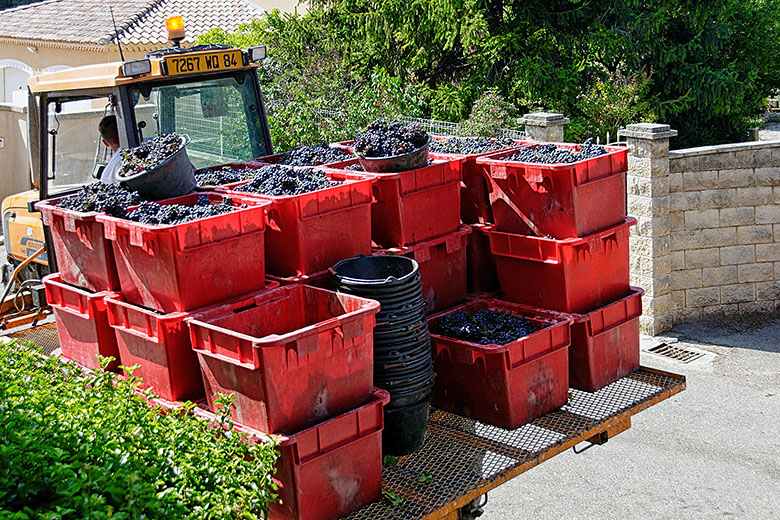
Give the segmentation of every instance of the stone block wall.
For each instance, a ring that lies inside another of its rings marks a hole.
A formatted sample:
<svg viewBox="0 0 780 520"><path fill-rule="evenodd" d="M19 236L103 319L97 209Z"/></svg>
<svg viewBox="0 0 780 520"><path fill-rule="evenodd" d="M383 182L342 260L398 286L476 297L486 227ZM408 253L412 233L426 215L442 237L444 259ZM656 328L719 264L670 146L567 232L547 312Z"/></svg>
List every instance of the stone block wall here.
<svg viewBox="0 0 780 520"><path fill-rule="evenodd" d="M754 142L668 151L669 140L677 134L666 125L652 124L635 124L621 131L630 148L627 182L629 214L637 218L638 224L632 231L630 242L631 282L646 289L640 325L644 333L657 334L666 331L675 324L740 313L769 312L780 310L780 142Z"/></svg>
<svg viewBox="0 0 780 520"><path fill-rule="evenodd" d="M696 148L676 151L669 153L670 224L671 302L675 323L699 320L726 314L774 311L780 302L780 142L755 142Z"/></svg>

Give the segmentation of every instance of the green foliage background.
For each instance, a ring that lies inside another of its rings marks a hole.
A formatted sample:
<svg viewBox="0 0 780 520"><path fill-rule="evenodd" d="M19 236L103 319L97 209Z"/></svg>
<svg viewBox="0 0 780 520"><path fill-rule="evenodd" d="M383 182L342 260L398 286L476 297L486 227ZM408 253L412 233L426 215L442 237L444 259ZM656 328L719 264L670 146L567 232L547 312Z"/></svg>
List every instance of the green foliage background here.
<svg viewBox="0 0 780 520"><path fill-rule="evenodd" d="M272 476L278 452L272 443L249 444L244 436L231 431L229 412L232 398L220 397L223 407L216 426L194 416L192 403L187 403L180 412L170 412L150 405L147 399L136 392L138 378L121 379L109 372L97 371L87 373L74 363L66 363L57 357L46 358L31 345L0 344L0 520L45 519L49 520L169 518L206 519L240 518L249 520L265 518L268 506L275 498Z"/></svg>
<svg viewBox="0 0 780 520"><path fill-rule="evenodd" d="M642 0L311 0L304 16L274 12L231 35L216 29L203 40L233 43L243 47L261 43L269 46L269 58L263 67L262 81L268 100L277 147L283 148L307 140L350 135L351 129L379 114L390 116L401 113L456 121L467 120L477 99L488 97L480 106L484 117L486 105L508 111L508 123L523 112L541 109L563 112L572 119L567 138L578 140L615 131L627 123L643 120L669 123L681 133L672 145L683 146L737 141L746 138L747 120L758 112L769 92L780 86L780 2L765 0L657 0L649 2ZM347 118L322 122L314 107L326 107L345 111Z"/></svg>

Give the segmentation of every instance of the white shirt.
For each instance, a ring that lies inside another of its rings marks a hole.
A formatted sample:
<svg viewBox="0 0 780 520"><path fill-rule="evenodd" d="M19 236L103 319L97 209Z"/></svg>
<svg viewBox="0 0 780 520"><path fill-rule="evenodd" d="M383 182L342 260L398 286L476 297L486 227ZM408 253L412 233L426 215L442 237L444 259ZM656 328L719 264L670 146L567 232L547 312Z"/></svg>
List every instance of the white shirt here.
<svg viewBox="0 0 780 520"><path fill-rule="evenodd" d="M101 175L100 181L107 184L119 184L118 174L122 161L122 156L120 152L121 148L116 150L106 165Z"/></svg>

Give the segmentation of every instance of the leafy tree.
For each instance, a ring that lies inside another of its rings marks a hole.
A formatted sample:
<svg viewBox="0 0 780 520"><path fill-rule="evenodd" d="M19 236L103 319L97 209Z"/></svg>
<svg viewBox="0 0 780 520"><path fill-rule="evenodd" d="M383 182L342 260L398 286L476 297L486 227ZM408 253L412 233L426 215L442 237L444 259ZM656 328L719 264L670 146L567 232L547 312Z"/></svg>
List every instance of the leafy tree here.
<svg viewBox="0 0 780 520"><path fill-rule="evenodd" d="M391 112L415 107L427 116L463 121L470 115L472 105L490 88L501 94L516 113L540 109L563 112L574 120L569 134L578 138L604 134L633 121L650 120L666 121L681 132L672 143L678 146L743 140L748 118L760 109L767 94L780 86L780 2L761 0L655 0L413 0L309 0L309 10L304 16L273 14L232 36L245 43L266 43L270 48L271 62L263 79L275 99L295 99L343 107L348 93L364 93L376 87L375 79L390 80L423 102L423 106L406 101L381 108Z"/></svg>

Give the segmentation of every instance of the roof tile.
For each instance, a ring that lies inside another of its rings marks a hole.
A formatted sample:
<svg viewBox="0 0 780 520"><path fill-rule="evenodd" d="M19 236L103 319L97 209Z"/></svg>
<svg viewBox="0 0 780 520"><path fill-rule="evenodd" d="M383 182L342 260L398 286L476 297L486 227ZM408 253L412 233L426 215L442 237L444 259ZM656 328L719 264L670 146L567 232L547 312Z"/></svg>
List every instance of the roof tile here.
<svg viewBox="0 0 780 520"><path fill-rule="evenodd" d="M184 19L187 30L186 42L193 42L200 34L218 26L228 31L234 31L238 26L262 15L264 10L245 0L124 0L120 2L109 0L46 0L36 3L0 11L0 37L59 42L105 44L115 41L117 34L114 30L109 6L113 6L119 38L122 43L163 44L168 41L163 22L168 16L181 15Z"/></svg>

